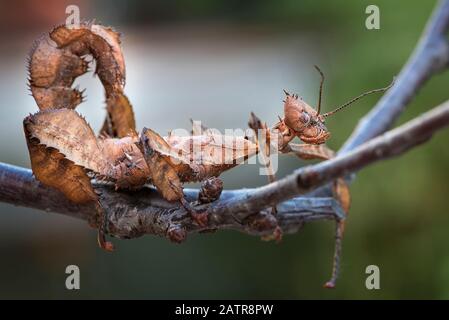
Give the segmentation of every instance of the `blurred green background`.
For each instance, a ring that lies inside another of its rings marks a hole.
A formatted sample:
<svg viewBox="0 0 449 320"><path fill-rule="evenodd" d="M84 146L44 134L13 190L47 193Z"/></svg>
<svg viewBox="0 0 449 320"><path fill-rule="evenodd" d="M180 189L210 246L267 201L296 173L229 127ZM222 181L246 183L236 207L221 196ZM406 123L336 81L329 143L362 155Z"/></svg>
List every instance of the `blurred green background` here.
<svg viewBox="0 0 449 320"><path fill-rule="evenodd" d="M127 94L134 105L139 128L145 125L163 133L173 128L189 128L189 118L201 120L208 126L220 129L245 127L250 110L273 125L282 110L283 88L297 93L312 105L316 104L319 78L312 66L318 64L325 73L324 109L329 110L366 90L386 85L401 68L413 49L436 1L311 1L288 0L272 1L203 0L191 1L13 1L0 0L0 161L30 167L22 129L22 118L38 109L26 89L26 55L33 40L52 26L65 21L65 6L78 3L83 19L93 19L114 27L123 33L123 48L127 66ZM428 143L399 158L376 164L360 172L351 188L353 201L344 242L342 270L336 290L323 290L322 285L330 276L333 247L333 222L319 222L307 225L300 233L286 236L281 244L263 242L256 238L229 231L192 236L182 245L173 244L164 239L149 236L129 241L115 241L117 249L113 254L102 252L96 245L96 232L80 220L0 203L0 298L289 298L364 298L449 298L449 166L448 129L438 134ZM402 123L448 99L449 72L435 77L423 88L400 119ZM347 138L358 121L377 101L377 97L370 97L328 120L328 126L333 135L328 145L337 150ZM88 73L76 82L87 89L88 101L78 108L95 128L99 128L104 115L102 89L97 79ZM243 166L223 175L226 188L252 187L266 183L255 166ZM65 266L75 264L81 268L81 291L65 290ZM381 289L370 291L365 288L365 267L371 264L379 265L381 273ZM365 7L370 4L379 5L381 15L381 30L365 29ZM285 156L280 160L278 176L282 176L305 163Z"/></svg>

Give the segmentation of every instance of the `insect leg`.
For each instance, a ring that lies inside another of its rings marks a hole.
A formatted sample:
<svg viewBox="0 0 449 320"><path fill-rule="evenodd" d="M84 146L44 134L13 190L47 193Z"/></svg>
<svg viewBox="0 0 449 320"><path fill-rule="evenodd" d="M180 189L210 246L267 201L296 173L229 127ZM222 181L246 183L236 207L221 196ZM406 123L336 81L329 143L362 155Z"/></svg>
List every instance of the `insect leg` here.
<svg viewBox="0 0 449 320"><path fill-rule="evenodd" d="M298 144L288 143L281 152L286 153L292 153L302 159L308 160L309 159L320 159L325 160L333 158L336 155L333 151L324 145ZM323 286L327 288L334 288L339 273L343 238L345 227L345 220L339 219L336 222L335 244L331 279ZM334 181L332 190L334 198L338 201L341 207L346 214L348 213L351 199L350 194L349 187L344 178L339 178Z"/></svg>
<svg viewBox="0 0 449 320"><path fill-rule="evenodd" d="M248 124L249 127L253 130L255 138L255 142L258 147L259 153L261 156L266 167L268 180L269 183L276 181L276 178L270 158L271 150L271 132L266 123L262 123L262 122L252 111L250 117ZM267 241L275 240L278 244L282 240L283 232L279 225L274 229L273 233L262 237L262 240ZM258 135L258 130L265 130L266 140L262 142L264 147L262 151L261 142ZM277 207L272 205L271 210L271 214L276 215L277 213Z"/></svg>
<svg viewBox="0 0 449 320"><path fill-rule="evenodd" d="M107 114L102 127L100 131L100 135L106 135L110 137L116 137L121 138L126 136L130 134L136 134L136 129L135 120L133 111L132 106L127 97L121 92L111 94L106 100L107 108Z"/></svg>
<svg viewBox="0 0 449 320"><path fill-rule="evenodd" d="M335 245L334 251L333 266L332 270L331 279L327 282L325 283L324 287L327 288L335 288L336 281L337 281L340 269L341 254L342 248L342 242L344 231L345 226L345 222L344 220L340 220L336 222Z"/></svg>
<svg viewBox="0 0 449 320"><path fill-rule="evenodd" d="M40 133L38 124L40 112L39 114L25 118L24 123L24 129L30 157L32 170L35 176L42 184L56 189L63 193L71 202L78 204L94 204L98 215L91 220L93 225L98 225L99 235L99 243L102 248L109 251L113 248L112 244L106 241L104 236L106 228L104 228L105 214L104 210L98 202L98 196L92 186L90 178L87 174L84 167L76 164L68 158L56 148L49 147L43 143L46 137ZM73 120L71 124L76 123ZM52 115L58 116L56 113ZM85 141L87 146L89 144Z"/></svg>
<svg viewBox="0 0 449 320"><path fill-rule="evenodd" d="M100 247L101 248L109 252L111 252L114 250L114 246L111 242L106 240L106 236L108 228L107 227L108 221L108 217L106 212L102 206L101 205L99 201L97 201L96 204L96 209L98 213L99 217L98 229L97 238L98 243Z"/></svg>
<svg viewBox="0 0 449 320"><path fill-rule="evenodd" d="M202 182L200 191L198 197L198 201L201 203L210 203L219 199L223 189L223 183L221 179L217 177L213 177L208 179L207 179Z"/></svg>
<svg viewBox="0 0 449 320"><path fill-rule="evenodd" d="M331 149L324 145L301 144L289 143L279 152L293 154L301 159L306 160L316 159L327 160L333 158L335 154Z"/></svg>
<svg viewBox="0 0 449 320"><path fill-rule="evenodd" d="M183 195L179 200L181 204L190 215L193 220L201 227L203 227L207 226L208 222L208 214L207 210L205 211L199 211L193 208L187 200L186 200Z"/></svg>
<svg viewBox="0 0 449 320"><path fill-rule="evenodd" d="M150 129L144 128L141 134L140 141L138 145L143 154L148 167L152 183L167 201L180 201L181 204L191 216L196 223L202 227L207 226L208 217L208 213L195 210L185 198L182 188L182 184L177 171L170 161L168 156L160 152L161 146L166 144L166 141L156 133Z"/></svg>

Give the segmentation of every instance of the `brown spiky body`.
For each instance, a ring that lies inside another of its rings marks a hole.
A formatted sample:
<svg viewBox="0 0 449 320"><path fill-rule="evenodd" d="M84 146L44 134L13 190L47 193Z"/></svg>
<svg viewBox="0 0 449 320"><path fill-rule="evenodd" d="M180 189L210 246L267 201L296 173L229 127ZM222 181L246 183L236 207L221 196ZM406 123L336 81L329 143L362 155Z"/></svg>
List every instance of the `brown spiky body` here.
<svg viewBox="0 0 449 320"><path fill-rule="evenodd" d="M199 225L207 224L207 214L195 212L184 198L182 186L185 182L204 182L200 202L212 201L220 196L222 183L215 179L223 172L236 166L259 151L259 145L243 137L229 137L216 134L204 128L202 134L183 137L171 135L164 138L150 129L144 129L140 135L136 131L135 120L131 104L124 93L125 77L125 65L118 34L110 28L90 23L83 23L78 28L59 26L36 41L31 51L29 61L29 85L40 111L24 119L24 129L30 155L32 170L38 180L63 192L67 198L76 203L94 203L98 211L98 220L92 222L99 227L99 243L104 248L112 251L112 243L106 242L104 234L107 230L105 215L98 196L90 183L91 178L113 182L117 188L137 189L148 183L152 183L166 200L180 201ZM292 152L305 159L327 159L333 156L332 152L324 146L288 144L295 137L312 144L322 144L329 136L323 118L314 114L313 109L297 97L288 94L285 103L284 118L271 131L266 125L268 146L276 138L280 139L278 151ZM87 121L74 110L83 100L83 92L72 86L76 78L89 70L88 54L96 60L96 73L105 89L107 114L100 133L96 136Z"/></svg>
<svg viewBox="0 0 449 320"><path fill-rule="evenodd" d="M29 64L29 86L39 108L39 112L24 119L24 128L30 155L33 172L40 181L61 191L71 200L76 203L96 202L99 209L99 218L104 221L104 214L98 204L99 200L89 181L91 177L114 182L117 188L137 189L149 182L155 185L167 200L181 200L184 206L189 206L183 198L182 183L199 181L218 176L223 172L239 164L241 159L245 159L257 153L257 147L245 138L234 138L239 141L224 142L219 145L214 142L219 138L208 134L201 136L163 138L153 131L145 129L140 138L136 131L135 122L132 106L123 91L125 80L125 64L120 45L119 34L110 28L90 23L83 23L77 28L62 26L55 27L51 32L37 40L30 53ZM96 137L88 123L74 110L83 100L82 92L72 86L75 79L89 70L86 55L91 55L96 61L96 72L105 89L107 115L98 138ZM106 248L111 248L110 244L105 242L102 228L100 228L100 244ZM220 155L230 155L231 159L220 164ZM193 145L199 141L200 151L193 155ZM202 162L196 161L199 155Z"/></svg>

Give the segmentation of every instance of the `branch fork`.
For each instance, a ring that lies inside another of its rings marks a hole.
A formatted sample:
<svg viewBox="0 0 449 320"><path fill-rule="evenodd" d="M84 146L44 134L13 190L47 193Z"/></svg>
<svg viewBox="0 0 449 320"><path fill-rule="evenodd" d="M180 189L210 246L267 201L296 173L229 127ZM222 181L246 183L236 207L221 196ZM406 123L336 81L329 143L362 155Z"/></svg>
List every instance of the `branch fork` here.
<svg viewBox="0 0 449 320"><path fill-rule="evenodd" d="M332 197L331 182L338 178L348 176L375 162L399 155L428 140L436 132L449 125L449 100L407 123L387 132L426 81L437 73L445 70L449 64L449 47L446 36L449 26L449 0L443 0L436 8L413 54L400 73L394 85L368 114L362 118L352 134L334 158L298 169L288 176L276 181L272 178L272 182L259 188L224 191L218 198L203 191L184 189L187 201L195 203L195 208L208 211L209 217L206 226L198 226L183 207L165 200L152 188L147 186L136 192L115 191L113 186L95 181L93 187L107 213L107 231L114 237L128 239L150 234L165 237L176 243L184 241L188 234L209 232L224 229L231 229L255 236L269 236L279 228L284 233L294 233L301 229L305 223L320 220L332 220L337 222L336 245L332 278L325 286L334 287L338 273L343 229L341 223L346 217L345 212L337 200ZM6 164L0 163L0 201L18 205L59 213L92 222L96 214L95 206L73 204L60 192L45 186L35 179L30 170ZM292 144L286 147L289 152L299 147ZM272 212L271 207L276 207L276 216Z"/></svg>

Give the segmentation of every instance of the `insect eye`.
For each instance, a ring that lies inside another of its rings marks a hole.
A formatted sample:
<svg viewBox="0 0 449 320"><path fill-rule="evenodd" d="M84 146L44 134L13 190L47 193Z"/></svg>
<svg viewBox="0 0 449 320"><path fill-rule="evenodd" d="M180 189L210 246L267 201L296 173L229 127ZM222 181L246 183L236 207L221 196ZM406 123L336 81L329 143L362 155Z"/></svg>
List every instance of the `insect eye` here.
<svg viewBox="0 0 449 320"><path fill-rule="evenodd" d="M311 117L310 116L307 112L303 112L302 115L302 122L307 124L308 123L311 121Z"/></svg>

